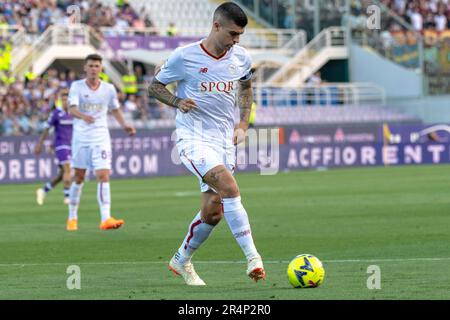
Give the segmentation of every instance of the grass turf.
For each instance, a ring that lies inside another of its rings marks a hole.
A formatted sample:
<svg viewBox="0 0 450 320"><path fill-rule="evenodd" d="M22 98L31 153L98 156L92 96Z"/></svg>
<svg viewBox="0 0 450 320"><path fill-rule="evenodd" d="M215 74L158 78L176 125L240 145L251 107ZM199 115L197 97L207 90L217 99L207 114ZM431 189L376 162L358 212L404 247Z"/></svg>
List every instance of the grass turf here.
<svg viewBox="0 0 450 320"><path fill-rule="evenodd" d="M266 262L267 280L255 284L247 278L242 253L223 220L214 231L210 238L194 257L195 268L209 286L200 288L187 287L181 279L172 275L165 265L184 238L188 225L199 208L200 194L194 176L112 181L112 216L125 219L125 226L120 230L100 231L95 181L85 183L79 214L79 231L65 232L67 209L63 204L61 186L49 194L43 207L35 205L34 193L39 184L0 186L0 299L330 299L450 299L450 226L449 166L411 166L404 167L351 169L281 173L274 176L262 176L255 174L238 174L237 179L240 186L244 204L249 214L256 245ZM299 253L312 253L324 262L326 273L324 284L317 289L293 289L288 282L286 274L287 262ZM65 272L70 265L78 265L81 270L81 290L68 290L65 283L70 275ZM369 275L366 268L375 264L381 269L381 290L369 290L366 285Z"/></svg>

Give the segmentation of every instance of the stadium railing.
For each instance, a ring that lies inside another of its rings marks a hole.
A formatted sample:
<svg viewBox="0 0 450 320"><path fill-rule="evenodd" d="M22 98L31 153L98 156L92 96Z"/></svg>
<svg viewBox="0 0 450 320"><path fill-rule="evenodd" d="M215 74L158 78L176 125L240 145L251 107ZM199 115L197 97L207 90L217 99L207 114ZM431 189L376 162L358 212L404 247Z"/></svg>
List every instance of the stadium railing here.
<svg viewBox="0 0 450 320"><path fill-rule="evenodd" d="M298 83L303 83L316 71L325 63L330 59L335 57L336 53L340 57L348 55L347 40L345 29L341 27L331 27L323 30L294 56L291 60L286 63L267 79L266 84L269 85L285 83L284 84L291 82L293 78ZM322 57L316 61L315 58L322 52L326 53L325 57ZM326 52L324 50L330 48L340 50L338 51L335 50Z"/></svg>
<svg viewBox="0 0 450 320"><path fill-rule="evenodd" d="M408 121L412 120L411 116L385 108L386 96L384 89L374 84L368 83L347 84L343 83L328 83L323 85L306 85L299 87L294 87L254 85L254 98L257 105L256 120L257 125L319 123L360 122L358 121L373 122L388 120L397 121ZM171 108L167 110L170 116L163 119L132 119L132 113L125 113L125 117L131 121L139 128L174 128L175 109ZM119 128L117 123L111 119L110 124L112 128ZM151 101L152 107L156 107L155 103ZM239 113L238 107L234 112ZM145 92L145 87L140 88Z"/></svg>
<svg viewBox="0 0 450 320"><path fill-rule="evenodd" d="M15 25L0 25L0 37L2 40L3 41L8 40L21 30L22 30L19 26Z"/></svg>
<svg viewBox="0 0 450 320"><path fill-rule="evenodd" d="M307 84L294 87L258 85L254 85L254 95L258 106L265 107L291 107L314 106L337 106L344 105L348 106L369 105L384 105L386 102L386 94L384 88L372 83L327 83L319 85L309 85Z"/></svg>
<svg viewBox="0 0 450 320"><path fill-rule="evenodd" d="M263 107L300 107L308 105L311 106L337 106L344 105L348 106L371 105L386 105L386 93L384 88L372 83L324 83L319 85L307 84L292 87L281 85L277 85L253 84L253 91L254 99L258 106ZM147 84L139 86L140 92L147 92Z"/></svg>

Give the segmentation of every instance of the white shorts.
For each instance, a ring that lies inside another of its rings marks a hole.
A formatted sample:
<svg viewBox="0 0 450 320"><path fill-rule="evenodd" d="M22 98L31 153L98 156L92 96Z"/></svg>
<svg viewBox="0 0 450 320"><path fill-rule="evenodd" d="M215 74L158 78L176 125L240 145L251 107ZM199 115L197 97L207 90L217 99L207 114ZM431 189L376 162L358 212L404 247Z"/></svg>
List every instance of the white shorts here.
<svg viewBox="0 0 450 320"><path fill-rule="evenodd" d="M190 141L182 140L177 143L177 147L181 161L182 161L186 168L199 178L201 192L205 192L213 189L203 181L203 177L213 168L223 164L232 174L234 172L236 161L236 146L223 147L219 147L212 144L203 143L196 141Z"/></svg>
<svg viewBox="0 0 450 320"><path fill-rule="evenodd" d="M81 145L74 144L72 147L72 168L84 169L88 169L96 171L103 169L111 170L111 162L112 156L111 147L111 143L102 143L104 144Z"/></svg>

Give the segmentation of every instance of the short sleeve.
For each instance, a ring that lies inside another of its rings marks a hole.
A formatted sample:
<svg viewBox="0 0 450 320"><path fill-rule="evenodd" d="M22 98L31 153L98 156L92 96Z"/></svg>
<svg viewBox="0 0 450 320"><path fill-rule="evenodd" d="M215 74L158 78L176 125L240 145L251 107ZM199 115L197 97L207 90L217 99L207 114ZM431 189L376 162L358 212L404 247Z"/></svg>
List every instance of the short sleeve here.
<svg viewBox="0 0 450 320"><path fill-rule="evenodd" d="M252 63L251 58L247 52L246 52L245 56L245 60L243 68L243 75L240 79L240 81L247 81L251 79L252 77L252 70L251 72L252 67Z"/></svg>
<svg viewBox="0 0 450 320"><path fill-rule="evenodd" d="M52 111L49 115L48 119L45 125L45 128L49 128L53 126L55 126L55 125L57 121L57 113Z"/></svg>
<svg viewBox="0 0 450 320"><path fill-rule="evenodd" d="M108 110L111 110L118 109L120 106L117 95L117 92L114 86L112 85L110 85L110 99L108 103Z"/></svg>
<svg viewBox="0 0 450 320"><path fill-rule="evenodd" d="M161 68L160 72L155 76L156 80L166 85L170 83L184 79L185 75L183 53L181 48L177 48L169 57L165 62Z"/></svg>
<svg viewBox="0 0 450 320"><path fill-rule="evenodd" d="M69 92L69 106L73 106L74 105L78 107L79 105L79 96L78 87L75 81L71 85Z"/></svg>

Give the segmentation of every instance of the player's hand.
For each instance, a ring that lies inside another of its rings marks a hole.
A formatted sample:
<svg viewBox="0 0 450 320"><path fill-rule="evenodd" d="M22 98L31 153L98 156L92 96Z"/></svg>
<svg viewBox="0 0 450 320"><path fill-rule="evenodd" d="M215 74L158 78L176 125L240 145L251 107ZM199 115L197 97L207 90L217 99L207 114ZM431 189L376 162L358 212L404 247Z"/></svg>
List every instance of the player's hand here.
<svg viewBox="0 0 450 320"><path fill-rule="evenodd" d="M235 127L233 138L233 144L236 145L240 144L240 143L244 142L246 135L247 127L244 125L239 124L239 125L236 129Z"/></svg>
<svg viewBox="0 0 450 320"><path fill-rule="evenodd" d="M127 125L125 125L124 128L123 128L126 133L130 136L134 136L136 133L136 129L134 127Z"/></svg>
<svg viewBox="0 0 450 320"><path fill-rule="evenodd" d="M95 118L89 115L84 115L82 119L82 121L83 119L86 123L91 124L95 122Z"/></svg>
<svg viewBox="0 0 450 320"><path fill-rule="evenodd" d="M37 144L35 147L34 152L36 155L40 154L42 151L42 146L41 144Z"/></svg>
<svg viewBox="0 0 450 320"><path fill-rule="evenodd" d="M178 104L177 106L180 110L181 112L186 113L193 109L197 109L198 111L198 108L196 104L192 99L186 98L187 99L182 99Z"/></svg>

